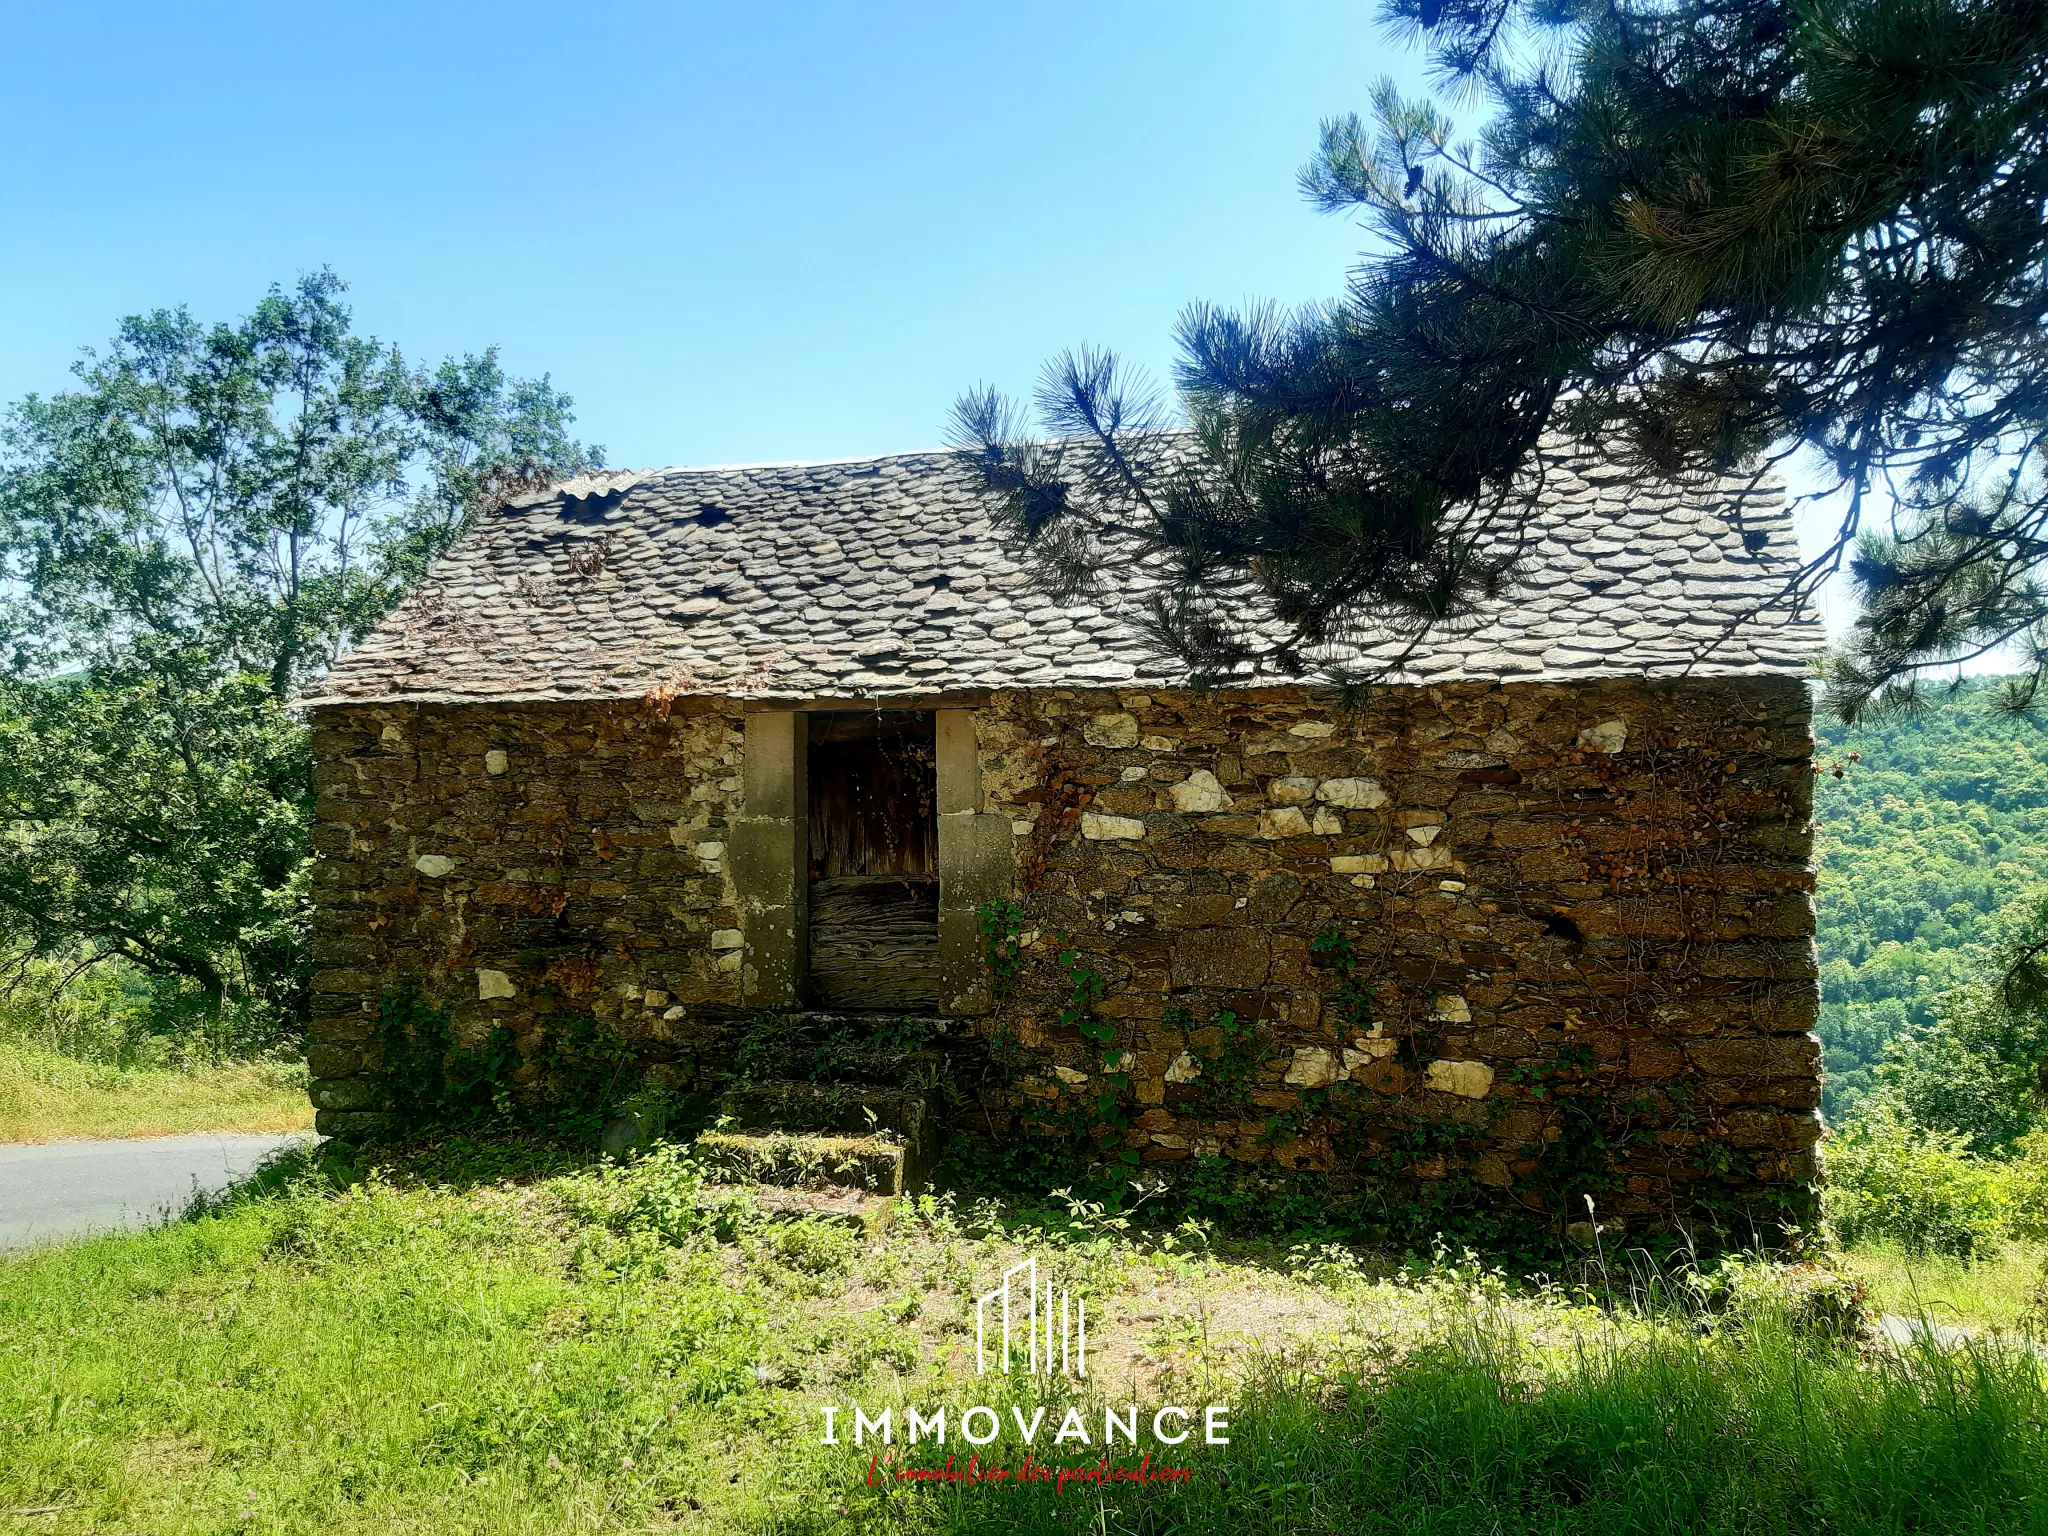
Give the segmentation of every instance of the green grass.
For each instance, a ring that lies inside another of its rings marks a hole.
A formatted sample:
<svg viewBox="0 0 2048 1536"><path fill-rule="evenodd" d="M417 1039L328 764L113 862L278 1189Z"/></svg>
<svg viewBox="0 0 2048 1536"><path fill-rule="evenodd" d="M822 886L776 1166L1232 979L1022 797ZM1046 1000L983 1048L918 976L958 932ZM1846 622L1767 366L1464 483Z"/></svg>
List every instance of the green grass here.
<svg viewBox="0 0 2048 1536"><path fill-rule="evenodd" d="M550 1154L454 1143L383 1175L300 1154L218 1208L163 1228L0 1261L0 1518L37 1531L225 1532L568 1531L1802 1532L2048 1531L2048 1398L2035 1357L1990 1346L1955 1356L1869 1357L1797 1322L1772 1274L1750 1271L1733 1309L1711 1313L1596 1275L1581 1286L1509 1279L1465 1261L1405 1265L1315 1245L1218 1247L1200 1230L1142 1237L1094 1210L1020 1212L928 1202L873 1239L825 1225L768 1223L673 1160L605 1173ZM1230 1403L1232 1444L1187 1454L1188 1484L1141 1488L867 1486L869 1448L820 1446L820 1404L1008 1403L1029 1384L973 1375L972 1299L1025 1252L1091 1300L1095 1390L1108 1402Z"/></svg>
<svg viewBox="0 0 2048 1536"><path fill-rule="evenodd" d="M2048 1320L2041 1311L2044 1261L2048 1261L2048 1244L2015 1242L1977 1261L1942 1255L1910 1254L1891 1244L1874 1244L1849 1251L1841 1260L1842 1269L1864 1283L1871 1311L1927 1317L1935 1322L2014 1333L2039 1332Z"/></svg>
<svg viewBox="0 0 2048 1536"><path fill-rule="evenodd" d="M151 1136L200 1131L280 1131L310 1128L312 1117L303 1067L270 1062L245 1062L178 1069L117 1066L80 1059L31 1045L0 1039L0 1143Z"/></svg>

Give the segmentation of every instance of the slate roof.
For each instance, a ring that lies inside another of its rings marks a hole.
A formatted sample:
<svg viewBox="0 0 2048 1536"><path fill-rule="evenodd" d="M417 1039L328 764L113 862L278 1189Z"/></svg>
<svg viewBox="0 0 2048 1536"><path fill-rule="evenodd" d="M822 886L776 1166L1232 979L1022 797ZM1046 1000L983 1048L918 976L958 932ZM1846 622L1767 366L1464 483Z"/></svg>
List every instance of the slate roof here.
<svg viewBox="0 0 2048 1536"><path fill-rule="evenodd" d="M599 474L505 505L467 534L408 599L317 685L306 703L641 698L654 689L795 699L927 695L1029 685L1174 685L1183 674L1150 652L1118 599L1061 606L1042 596L994 533L976 480L944 452L845 461ZM1633 488L1616 467L1584 452L1546 451L1546 496L1516 586L1455 632L1434 633L1393 681L1562 680L1632 676L1801 674L1824 638L1817 619L1770 605L1798 563L1790 513L1776 484ZM1393 642L1361 652L1367 663L1398 653Z"/></svg>

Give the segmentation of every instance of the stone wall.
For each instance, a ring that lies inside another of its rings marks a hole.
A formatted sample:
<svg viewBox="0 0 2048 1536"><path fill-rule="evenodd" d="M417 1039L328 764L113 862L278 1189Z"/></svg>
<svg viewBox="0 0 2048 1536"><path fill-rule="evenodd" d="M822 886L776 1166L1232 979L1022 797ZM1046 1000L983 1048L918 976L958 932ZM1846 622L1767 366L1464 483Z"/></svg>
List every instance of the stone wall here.
<svg viewBox="0 0 2048 1536"><path fill-rule="evenodd" d="M958 993L989 1053L962 1130L1073 1137L1078 1147L1159 1167L1209 1157L1216 1167L1315 1169L1338 1192L1471 1200L1573 1220L1591 1190L1603 1218L1648 1225L1722 1208L1799 1221L1809 1215L1819 1092L1810 854L1811 742L1807 693L1796 679L1384 687L1350 712L1301 688L1221 693L1005 692L972 702L973 752L941 750L941 809L1012 839L1024 966L1007 995ZM667 714L628 704L321 709L313 1073L323 1129L367 1128L382 1105L375 1050L378 998L409 982L453 1006L458 1035L474 1041L502 1023L529 1047L559 1011L593 1014L659 1061L717 1049L711 1022L742 1012L742 914L725 855L730 828L744 820L742 705L688 701ZM1101 999L1076 1016L1077 971L1100 978ZM1326 963L1349 946L1352 989Z"/></svg>
<svg viewBox="0 0 2048 1536"><path fill-rule="evenodd" d="M743 959L740 908L727 870L729 832L740 816L743 775L742 715L738 703L714 712L578 705L321 707L313 720L318 806L314 842L313 1002L308 1056L321 1131L371 1130L385 1105L377 1048L379 1009L391 994L413 987L450 1012L456 1039L476 1044L504 1025L531 1057L551 1013L586 1012L657 1050L699 1007L739 1007Z"/></svg>
<svg viewBox="0 0 2048 1536"><path fill-rule="evenodd" d="M1021 1071L991 1094L1008 1113L995 1128L1079 1127L1106 1089L1131 1102L1106 1130L1149 1165L1207 1156L1325 1171L1337 1186L1446 1198L1454 1184L1479 1201L1577 1219L1592 1192L1603 1220L1655 1224L1733 1207L1743 1218L1810 1220L1820 1086L1809 825L1812 781L1809 697L1797 679L1384 687L1348 714L1297 690L1217 694L1001 694L983 711L980 730L986 800L1014 818L1030 941L1018 992L986 1025ZM1106 983L1092 1014L1117 1026L1106 1050L1058 1017L1075 990L1061 947ZM1349 1005L1311 946L1339 935L1356 959ZM1222 1027L1256 1020L1249 1040Z"/></svg>

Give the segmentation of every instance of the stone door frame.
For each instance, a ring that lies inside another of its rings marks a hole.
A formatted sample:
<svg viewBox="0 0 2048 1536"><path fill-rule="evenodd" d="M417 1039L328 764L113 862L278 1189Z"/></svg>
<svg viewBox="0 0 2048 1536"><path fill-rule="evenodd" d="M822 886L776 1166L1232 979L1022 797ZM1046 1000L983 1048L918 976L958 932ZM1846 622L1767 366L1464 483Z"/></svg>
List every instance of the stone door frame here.
<svg viewBox="0 0 2048 1536"><path fill-rule="evenodd" d="M743 803L730 829L730 870L739 898L744 946L740 990L744 1005L766 1009L802 1008L808 965L808 715L827 706L821 701L806 708L763 708L744 715ZM1015 880L1014 835L1005 816L984 811L975 709L939 707L934 710L938 815L940 1008L944 1013L963 1016L984 1013L992 1006L978 915L983 904L1011 895Z"/></svg>

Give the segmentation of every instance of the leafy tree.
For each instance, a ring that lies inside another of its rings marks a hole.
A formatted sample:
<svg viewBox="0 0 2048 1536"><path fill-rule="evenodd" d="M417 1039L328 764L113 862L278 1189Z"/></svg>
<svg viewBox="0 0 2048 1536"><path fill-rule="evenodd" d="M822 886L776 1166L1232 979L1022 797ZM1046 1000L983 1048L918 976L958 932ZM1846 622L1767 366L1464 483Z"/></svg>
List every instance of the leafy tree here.
<svg viewBox="0 0 2048 1536"><path fill-rule="evenodd" d="M372 626L432 558L456 538L482 499L519 479L547 479L593 465L599 454L567 436L571 402L545 382L508 381L492 351L414 374L397 351L353 333L339 279L324 271L272 292L242 322L203 326L182 309L128 318L105 355L88 354L74 369L79 389L18 402L0 431L0 570L13 594L0 610L0 643L11 675L32 677L119 661L144 666L197 649L230 670L260 674L271 697L284 699Z"/></svg>
<svg viewBox="0 0 2048 1536"><path fill-rule="evenodd" d="M185 668L128 669L51 685L0 684L0 932L14 941L16 963L52 955L118 956L154 975L189 984L209 1019L237 1012L241 1034L256 1036L297 1015L304 987L300 931L306 832L313 792L305 731L253 673L226 672L194 652Z"/></svg>
<svg viewBox="0 0 2048 1536"><path fill-rule="evenodd" d="M596 465L602 455L569 437L571 401L546 382L508 380L492 351L414 372L396 350L354 332L339 279L324 271L269 293L244 320L204 326L181 308L128 318L106 352L85 354L71 391L19 401L0 424L0 939L21 954L122 955L157 975L181 978L209 997L288 1017L300 990L301 867L311 790L302 732L287 709L293 694L371 627L492 496Z"/></svg>
<svg viewBox="0 0 2048 1536"><path fill-rule="evenodd" d="M1922 668L2019 637L2048 668L2048 594L2034 574L2048 550L2048 490L2038 463L2048 429L2048 154L2048 9L1997 0L1389 0L1392 22L1426 41L1443 82L1477 91L1492 115L1469 141L1438 108L1377 89L1372 121L1332 120L1301 184L1320 208L1361 214L1378 239L1340 300L1294 313L1192 307L1181 320L1178 401L1191 435L1161 436L1172 414L1107 353L1068 352L1046 370L1034 430L1022 408L985 389L959 402L955 437L1055 591L1080 593L1146 563L1162 577L1149 615L1157 643L1203 678L1255 661L1297 674L1317 668L1330 646L1391 633L1417 640L1501 585L1543 486L1537 444L1554 431L1598 442L1650 476L1756 472L1806 450L1848 507L1834 548L1786 590L1795 602L1848 555L1868 613L1834 679L1839 708L1901 698Z"/></svg>
<svg viewBox="0 0 2048 1536"><path fill-rule="evenodd" d="M1886 1041L1909 1027L1932 1027L1951 988L1995 981L2027 929L2039 893L2048 882L2048 744L2037 724L1983 707L2005 690L2000 679L1982 679L1904 716L1872 718L1851 726L1823 720L1816 731L1821 762L1815 805L1821 875L1817 896L1822 998L1820 1033L1827 1050L1827 1114L1838 1124L1869 1089Z"/></svg>
<svg viewBox="0 0 2048 1536"><path fill-rule="evenodd" d="M1926 1028L1911 1027L1888 1041L1874 1074L1877 1086L1863 1112L1889 1111L1908 1124L1958 1136L1980 1154L2008 1150L2040 1122L2040 1064L2048 1055L2048 1012L2010 1006L1995 984L1957 988L1941 1000L1939 1019Z"/></svg>

